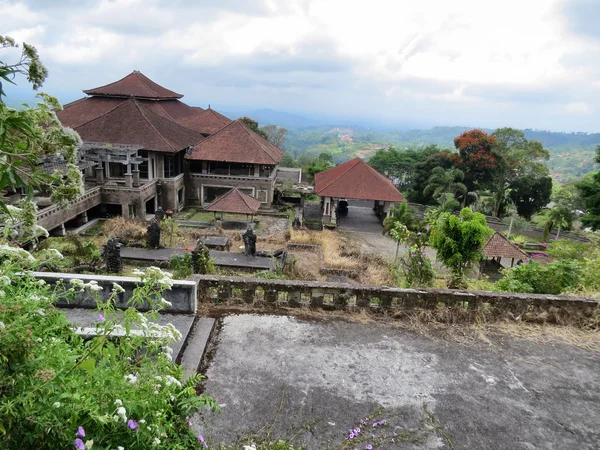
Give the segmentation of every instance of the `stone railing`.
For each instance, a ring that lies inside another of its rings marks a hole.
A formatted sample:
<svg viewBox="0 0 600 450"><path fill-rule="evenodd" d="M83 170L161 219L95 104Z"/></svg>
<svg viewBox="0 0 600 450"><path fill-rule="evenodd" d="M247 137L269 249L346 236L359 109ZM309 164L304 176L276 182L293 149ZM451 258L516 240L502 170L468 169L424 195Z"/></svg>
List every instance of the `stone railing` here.
<svg viewBox="0 0 600 450"><path fill-rule="evenodd" d="M251 175L232 175L210 174L190 173L190 177L204 180L209 179L229 180L236 181L249 181L253 182L260 181L273 181L275 178L275 173L271 174L271 176L267 177L255 177Z"/></svg>
<svg viewBox="0 0 600 450"><path fill-rule="evenodd" d="M129 192L143 194L150 190L154 189L157 184L159 180L157 179L153 179L145 182L139 186L135 187L129 187L122 185L114 185L106 184L101 186L103 194L116 194L125 192Z"/></svg>
<svg viewBox="0 0 600 450"><path fill-rule="evenodd" d="M320 308L341 309L352 307L376 309L385 309L393 311L412 310L436 310L447 308L466 310L497 310L518 316L528 313L546 313L552 310L562 310L568 315L587 318L597 317L600 306L598 301L587 298L564 296L506 293L481 291L463 291L439 289L405 289L326 282L253 279L238 277L199 275L191 275L190 280L198 284L198 301L252 303L258 300L274 306L293 307L307 306Z"/></svg>
<svg viewBox="0 0 600 450"><path fill-rule="evenodd" d="M87 283L93 280L97 281L98 285L103 288L100 294L104 300L108 299L114 283L119 284L125 291L117 296L116 308L127 308L132 305L128 302L135 288L141 283L139 277L91 275L58 273L42 272L31 272L34 277L42 280L51 285L55 285L61 281L69 288L71 279L79 279ZM172 288L161 294L172 305L162 310L162 312L195 314L197 310L197 303L196 282L184 280L174 280ZM86 291L78 294L72 302L64 299L58 301L55 305L63 307L96 308L95 299ZM135 307L140 310L148 310L150 305L141 305Z"/></svg>

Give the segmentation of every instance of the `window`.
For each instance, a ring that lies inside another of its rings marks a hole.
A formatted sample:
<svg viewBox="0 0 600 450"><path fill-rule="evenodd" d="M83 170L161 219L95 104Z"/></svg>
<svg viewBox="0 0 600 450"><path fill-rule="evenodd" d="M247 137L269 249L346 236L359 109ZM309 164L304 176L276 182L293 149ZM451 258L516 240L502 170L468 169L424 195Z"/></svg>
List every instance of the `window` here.
<svg viewBox="0 0 600 450"><path fill-rule="evenodd" d="M149 171L148 156L148 152L143 150L141 150L137 152L140 158L141 157L147 159L138 165L138 170L140 171L139 175L141 179L149 179Z"/></svg>
<svg viewBox="0 0 600 450"><path fill-rule="evenodd" d="M183 162L184 152L180 152L174 155L164 155L164 178L170 178L175 177L179 175L183 172Z"/></svg>
<svg viewBox="0 0 600 450"><path fill-rule="evenodd" d="M232 187L221 187L205 186L203 189L204 198L202 203L211 203L218 197L228 192Z"/></svg>
<svg viewBox="0 0 600 450"><path fill-rule="evenodd" d="M121 163L109 162L109 171L110 177L123 178L125 174L126 169L125 165Z"/></svg>
<svg viewBox="0 0 600 450"><path fill-rule="evenodd" d="M262 203L268 203L268 191L266 190L257 190L256 193L256 198Z"/></svg>
<svg viewBox="0 0 600 450"><path fill-rule="evenodd" d="M131 204L133 205L128 205L128 208L129 218L135 218L136 216L136 208L135 204Z"/></svg>

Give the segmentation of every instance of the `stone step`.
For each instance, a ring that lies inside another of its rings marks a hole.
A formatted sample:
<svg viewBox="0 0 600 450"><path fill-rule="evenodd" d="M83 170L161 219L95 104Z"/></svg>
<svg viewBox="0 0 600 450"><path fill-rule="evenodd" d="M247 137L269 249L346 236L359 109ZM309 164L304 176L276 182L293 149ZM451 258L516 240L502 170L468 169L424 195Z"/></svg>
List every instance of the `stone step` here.
<svg viewBox="0 0 600 450"><path fill-rule="evenodd" d="M184 379L187 379L191 375L195 374L198 370L207 348L210 337L215 325L215 318L201 317L196 323L190 333L186 345L183 350L183 354L180 362L184 370Z"/></svg>

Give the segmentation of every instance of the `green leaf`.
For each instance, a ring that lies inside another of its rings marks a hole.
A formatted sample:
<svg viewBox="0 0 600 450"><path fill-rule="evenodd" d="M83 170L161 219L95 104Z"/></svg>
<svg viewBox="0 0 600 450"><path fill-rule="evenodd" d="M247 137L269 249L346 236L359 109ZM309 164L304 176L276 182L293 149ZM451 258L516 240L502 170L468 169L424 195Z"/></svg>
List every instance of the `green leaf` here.
<svg viewBox="0 0 600 450"><path fill-rule="evenodd" d="M78 366L82 369L86 371L91 375L94 373L95 369L96 360L94 359L89 359L84 361Z"/></svg>

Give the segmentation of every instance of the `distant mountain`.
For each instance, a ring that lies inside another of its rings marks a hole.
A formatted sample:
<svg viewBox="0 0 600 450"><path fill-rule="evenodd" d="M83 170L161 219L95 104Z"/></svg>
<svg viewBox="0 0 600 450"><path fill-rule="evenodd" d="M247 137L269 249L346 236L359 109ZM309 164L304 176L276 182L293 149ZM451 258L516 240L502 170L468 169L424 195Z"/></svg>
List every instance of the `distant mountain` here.
<svg viewBox="0 0 600 450"><path fill-rule="evenodd" d="M310 118L294 114L270 109L259 109L261 110L241 111L223 111L223 114L231 118L236 118L245 116L249 117L258 122L260 126L272 124L287 128L301 128L326 125L329 122L322 120Z"/></svg>

